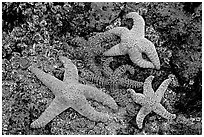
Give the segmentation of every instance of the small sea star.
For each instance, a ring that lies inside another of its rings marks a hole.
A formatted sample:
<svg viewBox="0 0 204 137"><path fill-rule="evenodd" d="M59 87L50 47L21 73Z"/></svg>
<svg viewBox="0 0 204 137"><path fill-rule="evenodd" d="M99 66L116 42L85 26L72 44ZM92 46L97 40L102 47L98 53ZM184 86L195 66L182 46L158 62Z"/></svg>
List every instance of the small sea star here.
<svg viewBox="0 0 204 137"><path fill-rule="evenodd" d="M40 117L31 124L31 127L35 128L39 128L44 126L49 122L56 116L68 108L71 107L81 114L82 115L94 121L100 121L105 122L110 119L113 118L109 115L104 113L98 112L92 107L91 106L86 99L86 98L93 99L106 105L115 110L117 109L117 105L114 100L110 96L98 89L94 87L88 85L80 84L78 81L78 72L76 66L72 63L70 59L66 58L67 57L60 56L59 59L63 62L65 69L64 77L63 81L60 80L51 75L46 73L39 69L33 66L29 66L29 70L36 75L38 79L54 93L55 97L54 99L46 110L42 113Z"/></svg>
<svg viewBox="0 0 204 137"><path fill-rule="evenodd" d="M121 42L118 44L114 46L107 51L103 53L103 55L108 56L113 56L129 54L129 56L133 63L143 68L153 68L160 69L160 63L158 55L154 45L152 42L145 38L145 23L143 18L139 14L135 12L132 12L126 15L127 18L132 18L133 20L133 26L131 30L125 27L117 27L110 30L105 33L109 33L117 35L121 38ZM142 58L142 53L145 53L148 57L151 60L149 61L148 61Z"/></svg>
<svg viewBox="0 0 204 137"><path fill-rule="evenodd" d="M169 113L160 103L161 100L164 95L165 92L167 88L171 81L171 79L168 79L164 80L155 93L153 90L151 84L154 77L155 76L149 76L149 77L145 79L144 85L143 88L144 92L143 94L139 93L134 93L136 92L132 89L128 89L128 93L129 91L134 101L139 104L143 106L142 107L139 112L136 118L136 122L139 128L142 128L143 121L146 116L147 115L152 111L153 111L163 117L167 119L175 119L177 115Z"/></svg>

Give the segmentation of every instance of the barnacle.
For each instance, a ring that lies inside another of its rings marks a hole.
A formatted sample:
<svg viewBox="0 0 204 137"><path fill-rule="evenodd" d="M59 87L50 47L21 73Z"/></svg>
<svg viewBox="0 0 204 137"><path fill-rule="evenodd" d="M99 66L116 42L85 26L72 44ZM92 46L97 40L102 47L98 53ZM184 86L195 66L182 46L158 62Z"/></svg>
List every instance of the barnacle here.
<svg viewBox="0 0 204 137"><path fill-rule="evenodd" d="M12 67L10 61L6 59L3 59L2 62L2 75L3 81L5 78L5 80L11 77L8 76L10 76L12 69Z"/></svg>
<svg viewBox="0 0 204 137"><path fill-rule="evenodd" d="M77 68L79 69L83 69L85 64L80 60L77 60L76 63Z"/></svg>
<svg viewBox="0 0 204 137"><path fill-rule="evenodd" d="M23 37L25 34L25 30L24 32L23 28L19 27L15 27L15 29L14 27L11 33L11 35L14 37L18 37L16 38L20 37Z"/></svg>
<svg viewBox="0 0 204 137"><path fill-rule="evenodd" d="M44 45L41 43L37 43L39 44L34 44L33 47L34 51L39 54L43 52L44 48Z"/></svg>
<svg viewBox="0 0 204 137"><path fill-rule="evenodd" d="M3 99L9 99L15 91L17 88L17 84L13 82L9 81L4 81L2 84L2 95Z"/></svg>
<svg viewBox="0 0 204 137"><path fill-rule="evenodd" d="M24 58L19 59L19 63L21 68L24 69L28 68L31 64L30 65L30 60L26 57L22 57Z"/></svg>
<svg viewBox="0 0 204 137"><path fill-rule="evenodd" d="M13 52L12 55L11 59L10 60L12 68L13 69L18 69L19 65L20 55L21 54L17 52Z"/></svg>
<svg viewBox="0 0 204 137"><path fill-rule="evenodd" d="M34 42L38 43L42 43L44 40L40 33L36 33L35 35L34 33L33 40Z"/></svg>
<svg viewBox="0 0 204 137"><path fill-rule="evenodd" d="M93 130L95 129L91 129L86 132L88 136L89 135L95 135L97 133Z"/></svg>
<svg viewBox="0 0 204 137"><path fill-rule="evenodd" d="M6 56L11 54L12 52L12 48L9 46L5 47L4 45L3 49L4 53L4 57L6 57Z"/></svg>

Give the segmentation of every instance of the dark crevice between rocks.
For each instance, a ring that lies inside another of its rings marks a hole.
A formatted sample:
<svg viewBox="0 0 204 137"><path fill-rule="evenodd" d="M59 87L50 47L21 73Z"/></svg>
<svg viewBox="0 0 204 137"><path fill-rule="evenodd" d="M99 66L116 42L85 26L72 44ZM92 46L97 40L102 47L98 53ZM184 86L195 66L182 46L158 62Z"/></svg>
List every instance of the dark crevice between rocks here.
<svg viewBox="0 0 204 137"><path fill-rule="evenodd" d="M25 21L25 17L22 13L22 11L20 7L19 8L20 3L18 2L14 2L9 5L10 6L6 5L3 1L2 6L3 6L2 8L2 27L4 31L9 31L10 33L15 26L20 26L21 23L22 25ZM9 6L6 9L4 8L3 7L5 6Z"/></svg>
<svg viewBox="0 0 204 137"><path fill-rule="evenodd" d="M191 14L193 14L194 13L196 8L202 4L202 2L186 2L182 5L184 5L183 10Z"/></svg>
<svg viewBox="0 0 204 137"><path fill-rule="evenodd" d="M202 111L202 79L202 71L199 71L194 80L194 84L190 87L180 87L176 89L177 92L181 94L184 93L183 97L182 95L178 102L176 102L175 107L175 108L179 110L179 112L189 115L192 115L198 113Z"/></svg>

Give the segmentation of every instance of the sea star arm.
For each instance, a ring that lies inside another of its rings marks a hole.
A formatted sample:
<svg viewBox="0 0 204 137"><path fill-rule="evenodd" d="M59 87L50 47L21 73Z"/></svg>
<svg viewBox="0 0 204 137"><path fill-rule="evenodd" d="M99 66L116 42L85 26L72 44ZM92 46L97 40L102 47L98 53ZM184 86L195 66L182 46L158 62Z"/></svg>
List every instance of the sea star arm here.
<svg viewBox="0 0 204 137"><path fill-rule="evenodd" d="M127 18L132 18L133 20L133 25L131 31L134 31L137 38L144 37L145 35L145 22L142 16L141 16L136 12L131 12L127 14L126 17Z"/></svg>
<svg viewBox="0 0 204 137"><path fill-rule="evenodd" d="M126 71L129 71L131 75L134 75L135 71L134 67L129 65L126 65L124 66Z"/></svg>
<svg viewBox="0 0 204 137"><path fill-rule="evenodd" d="M103 103L101 104L106 105L114 110L117 110L118 107L116 103L112 97L100 90L94 87L87 85L83 85L81 84L79 85L81 89L85 89L83 90L83 94L84 94L86 98L93 99L97 101Z"/></svg>
<svg viewBox="0 0 204 137"><path fill-rule="evenodd" d="M145 118L151 111L151 109L144 106L139 110L139 111L136 118L136 122L138 126L138 128L140 128L141 130L143 123L143 122Z"/></svg>
<svg viewBox="0 0 204 137"><path fill-rule="evenodd" d="M104 56L112 56L125 55L126 54L126 50L123 51L122 52L120 47L123 46L121 44L123 43L118 43L120 44L116 44L116 45L112 47L108 50L103 53Z"/></svg>
<svg viewBox="0 0 204 137"><path fill-rule="evenodd" d="M31 127L34 128L39 128L43 127L48 123L56 116L58 115L65 110L71 106L62 104L61 100L60 102L61 99L57 97L51 102L51 103L47 109L46 107L46 109L41 115L38 119L31 123Z"/></svg>
<svg viewBox="0 0 204 137"><path fill-rule="evenodd" d="M135 88L133 89L141 88L143 86L143 82L139 82L134 80L124 78L120 78L119 80L119 84L124 87L129 88Z"/></svg>
<svg viewBox="0 0 204 137"><path fill-rule="evenodd" d="M96 64L94 60L95 57L92 55L85 57L86 62L85 60L86 63L87 61L87 65L90 70L96 74L100 76L102 75L101 72L101 71L97 65Z"/></svg>
<svg viewBox="0 0 204 137"><path fill-rule="evenodd" d="M141 105L145 105L146 104L145 97L144 95L140 93L136 93L133 89L127 89L127 90L130 94L134 102Z"/></svg>
<svg viewBox="0 0 204 137"><path fill-rule="evenodd" d="M148 97L154 97L154 91L152 87L152 82L154 78L154 76L150 75L150 76L146 78L144 83L143 90L143 94Z"/></svg>
<svg viewBox="0 0 204 137"><path fill-rule="evenodd" d="M64 84L61 80L60 80L49 74L44 72L41 70L33 66L30 66L29 69L32 73L34 73L39 80L46 86L56 95L57 95L61 93L59 92L62 86L63 88Z"/></svg>
<svg viewBox="0 0 204 137"><path fill-rule="evenodd" d="M122 76L127 70L128 72L129 70L130 74L134 75L134 67L133 67L129 65L123 65L121 66L116 69L115 68L114 75L114 76L118 77L118 78Z"/></svg>
<svg viewBox="0 0 204 137"><path fill-rule="evenodd" d="M130 48L128 51L129 56L132 62L139 66L139 67L146 68L154 68L154 67L153 63L150 62L142 58L142 53L136 48L138 47L132 47L134 48Z"/></svg>
<svg viewBox="0 0 204 137"><path fill-rule="evenodd" d="M81 75L80 76L85 79L89 81L93 82L98 85L100 86L104 86L108 85L108 82L104 77L96 75L92 72L88 70L84 69L85 70L81 70Z"/></svg>
<svg viewBox="0 0 204 137"><path fill-rule="evenodd" d="M100 121L105 122L109 120L112 117L105 113L98 112L95 110L94 109L88 102L85 97L86 96L76 96L75 98L75 102L74 100L72 108L76 110L77 112L91 120L96 121Z"/></svg>
<svg viewBox="0 0 204 137"><path fill-rule="evenodd" d="M67 83L67 84L71 82L78 82L78 78L79 79L77 67L71 62L71 60L66 57L62 56L59 57L60 61L62 61L65 68L64 79L63 81Z"/></svg>
<svg viewBox="0 0 204 137"><path fill-rule="evenodd" d="M127 53L127 49L125 45L124 46L122 41L121 43L117 44L102 54L105 56L110 56L125 55ZM109 30L106 32L104 33L109 33L114 34L121 37L121 42L123 38L122 35L126 35L129 31L127 28L123 27L117 27L115 28L114 28L110 30Z"/></svg>
<svg viewBox="0 0 204 137"><path fill-rule="evenodd" d="M145 38L141 39L139 39L138 42L139 44L138 45L143 53L145 53L150 60L154 65L156 69L160 69L160 62L157 52L153 43L147 39Z"/></svg>
<svg viewBox="0 0 204 137"><path fill-rule="evenodd" d="M110 57L106 59L103 64L103 71L105 74L106 75L108 76L106 77L111 77L113 73L113 71L110 67L109 65L111 64L109 63L113 61L113 57Z"/></svg>
<svg viewBox="0 0 204 137"><path fill-rule="evenodd" d="M107 31L107 33L115 34L116 35L120 37L125 34L129 32L129 30L125 27L116 27L112 29Z"/></svg>
<svg viewBox="0 0 204 137"><path fill-rule="evenodd" d="M171 81L170 79L165 79L167 80L164 80L155 93L155 100L156 98L157 102L160 102L162 98L163 97L165 92L167 89L167 88Z"/></svg>
<svg viewBox="0 0 204 137"><path fill-rule="evenodd" d="M174 114L169 113L160 103L158 103L155 105L155 109L153 109L154 112L166 119L175 119L176 117L176 115Z"/></svg>

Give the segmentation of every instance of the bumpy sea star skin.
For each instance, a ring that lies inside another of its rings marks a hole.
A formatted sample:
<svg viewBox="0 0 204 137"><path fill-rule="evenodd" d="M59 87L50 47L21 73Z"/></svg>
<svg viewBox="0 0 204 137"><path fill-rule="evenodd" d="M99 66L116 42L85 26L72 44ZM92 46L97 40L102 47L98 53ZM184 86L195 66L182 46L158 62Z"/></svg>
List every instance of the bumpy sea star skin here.
<svg viewBox="0 0 204 137"><path fill-rule="evenodd" d="M100 90L94 87L87 85L80 84L78 81L78 72L76 67L70 60L65 57L61 56L59 59L63 62L65 69L64 77L63 81L60 80L51 75L46 73L39 69L33 66L29 66L29 70L36 75L38 79L54 93L55 97L54 99L46 110L42 113L40 117L31 124L31 127L35 128L39 128L44 126L48 123L56 116L68 108L71 107L81 114L82 115L94 121L100 121L105 122L110 119L112 119L113 118L109 115L104 113L98 112L92 107L91 106L86 99L87 98L93 99L106 105L115 110L117 110L117 105L113 99L111 97Z"/></svg>
<svg viewBox="0 0 204 137"><path fill-rule="evenodd" d="M100 86L107 86L111 88L111 90L119 89L117 88L120 86L127 88L135 88L135 89L139 88L143 86L143 82L140 82L126 78L123 78L122 75L128 71L133 75L134 73L134 68L132 66L128 65L123 65L119 67L113 71L109 66L109 63L114 60L113 59L112 57L107 59L103 65L103 71L105 75L105 77L97 75L88 70L83 70L82 75L82 77Z"/></svg>
<svg viewBox="0 0 204 137"><path fill-rule="evenodd" d="M84 79L89 81L92 82L98 86L103 87L107 85L108 83L107 79L106 78L99 75L94 74L93 72L87 69L83 69L79 71L81 72L80 77L81 79L82 77L82 81Z"/></svg>
<svg viewBox="0 0 204 137"><path fill-rule="evenodd" d="M153 90L151 84L154 77L155 76L150 76L145 80L144 84L144 88L143 86L144 93L143 94L139 93L134 93L136 92L132 89L128 89L128 93L129 91L134 101L139 104L143 106L142 107L139 112L136 118L136 122L139 128L141 129L142 127L143 121L146 116L147 115L152 111L153 111L163 117L167 119L175 119L177 115L169 113L160 103L161 100L164 95L165 92L167 88L171 81L171 79L168 79L164 80L155 93Z"/></svg>
<svg viewBox="0 0 204 137"><path fill-rule="evenodd" d="M143 68L153 68L160 69L160 61L157 52L153 43L144 37L145 31L145 23L143 18L139 14L135 12L132 12L126 15L127 18L132 18L134 23L132 29L130 30L124 27L116 27L106 32L113 34L114 34L120 37L122 42L114 46L107 51L103 53L103 55L108 56L112 56L123 55L128 54L133 63ZM151 60L149 61L148 61L142 58L142 53L145 53L148 57Z"/></svg>

